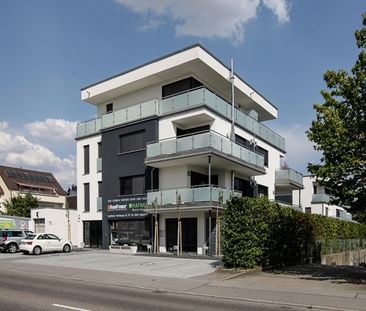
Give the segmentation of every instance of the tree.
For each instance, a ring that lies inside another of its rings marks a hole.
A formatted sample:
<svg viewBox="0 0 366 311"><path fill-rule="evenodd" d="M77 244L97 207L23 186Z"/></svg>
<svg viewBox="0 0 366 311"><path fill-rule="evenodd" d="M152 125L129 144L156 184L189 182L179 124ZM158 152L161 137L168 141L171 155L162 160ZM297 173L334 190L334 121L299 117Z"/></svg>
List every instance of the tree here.
<svg viewBox="0 0 366 311"><path fill-rule="evenodd" d="M343 70L325 72L324 77L328 90L322 90L321 93L324 99L324 103L314 105L316 117L307 133L309 139L315 144L314 149L323 153L319 164L309 164L308 169L318 180L322 184L330 190L334 196L333 203L337 204L348 205L358 221L366 222L366 50L366 13L363 13L363 27L355 32L356 43L360 53L350 74Z"/></svg>
<svg viewBox="0 0 366 311"><path fill-rule="evenodd" d="M6 213L7 215L23 217L30 217L31 215L31 211L30 213L31 208L35 208L38 207L38 202L37 198L36 198L29 193L24 194L26 195L18 195L7 200L3 203L6 209Z"/></svg>

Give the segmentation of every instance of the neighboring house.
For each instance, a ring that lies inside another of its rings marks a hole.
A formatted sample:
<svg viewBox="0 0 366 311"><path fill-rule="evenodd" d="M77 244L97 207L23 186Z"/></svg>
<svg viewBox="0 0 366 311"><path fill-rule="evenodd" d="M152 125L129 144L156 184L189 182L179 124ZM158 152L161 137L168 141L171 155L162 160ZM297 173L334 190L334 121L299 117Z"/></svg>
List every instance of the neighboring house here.
<svg viewBox="0 0 366 311"><path fill-rule="evenodd" d="M78 124L77 131L78 245L82 246L107 248L111 245L137 244L141 250L150 248L154 240L154 219L156 215L159 222L158 238L160 251L165 252L176 249L178 217L182 219L182 237L183 251L204 254L207 250L212 251L217 209L221 210L220 199L222 195L224 205L230 196L265 196L273 200L283 192L303 189L302 175L291 169L281 169L280 160L285 154L285 139L264 125L265 121L277 119L277 108L238 75L231 79L231 70L200 45L194 45L81 89L81 100L95 106L97 118ZM232 79L234 83L235 107L231 105L232 91Z"/></svg>
<svg viewBox="0 0 366 311"><path fill-rule="evenodd" d="M352 220L352 216L345 207L334 205L330 203L331 197L331 192L317 181L315 177L309 176L304 176L303 180L304 184L304 190L301 191L300 200L302 206L303 212L307 213L316 214L347 220ZM294 191L293 194L294 200L299 200L299 193Z"/></svg>
<svg viewBox="0 0 366 311"><path fill-rule="evenodd" d="M60 208L64 207L65 201L65 192L51 173L5 166L0 166L0 209L4 214L6 211L3 204L5 201L17 196L27 193L31 193L38 201L39 207L46 208L46 207L53 208Z"/></svg>
<svg viewBox="0 0 366 311"><path fill-rule="evenodd" d="M31 218L34 224L34 232L37 233L49 232L55 234L61 238L71 241L73 245L77 245L77 210L76 201L77 195L76 191L69 191L66 196L66 200L67 204L62 207L40 207L31 209Z"/></svg>

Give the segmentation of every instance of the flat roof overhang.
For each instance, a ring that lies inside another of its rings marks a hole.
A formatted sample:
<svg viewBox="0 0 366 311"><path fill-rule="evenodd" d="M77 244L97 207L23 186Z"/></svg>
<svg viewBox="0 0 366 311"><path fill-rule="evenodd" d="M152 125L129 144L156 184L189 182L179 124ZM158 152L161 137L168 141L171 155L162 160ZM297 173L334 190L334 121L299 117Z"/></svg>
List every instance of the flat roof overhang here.
<svg viewBox="0 0 366 311"><path fill-rule="evenodd" d="M117 97L136 91L140 89L161 83L178 80L188 76L193 76L224 98L230 100L231 96L230 69L211 54L200 45L195 45L163 57L115 76L86 87L81 90L81 99L91 104L98 104L112 100ZM277 108L252 87L237 75L235 75L234 83L235 85L235 98L236 104L247 110L255 109L258 113L258 120L263 121L277 118Z"/></svg>

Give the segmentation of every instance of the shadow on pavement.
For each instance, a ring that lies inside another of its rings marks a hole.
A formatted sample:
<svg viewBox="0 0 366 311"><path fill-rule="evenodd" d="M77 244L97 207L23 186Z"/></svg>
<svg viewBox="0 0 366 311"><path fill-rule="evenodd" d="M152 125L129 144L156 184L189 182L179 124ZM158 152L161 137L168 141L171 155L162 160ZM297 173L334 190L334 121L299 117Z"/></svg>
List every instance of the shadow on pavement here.
<svg viewBox="0 0 366 311"><path fill-rule="evenodd" d="M316 280L323 281L330 281L334 283L341 284L349 283L352 284L361 284L366 285L366 267L344 266L334 266L315 264L309 264L307 265L300 265L296 266L288 267L281 269L266 271L268 273L276 274L295 275L302 279Z"/></svg>

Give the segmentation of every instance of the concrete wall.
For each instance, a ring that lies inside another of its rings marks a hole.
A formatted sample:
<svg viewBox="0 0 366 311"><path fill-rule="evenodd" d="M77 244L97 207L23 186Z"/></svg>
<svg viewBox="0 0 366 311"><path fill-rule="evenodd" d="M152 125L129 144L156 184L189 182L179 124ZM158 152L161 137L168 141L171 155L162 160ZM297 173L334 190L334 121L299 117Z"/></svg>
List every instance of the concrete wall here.
<svg viewBox="0 0 366 311"><path fill-rule="evenodd" d="M63 208L55 209L57 208L37 208L31 210L31 214L32 224L35 231L34 219L45 219L45 232L55 234L59 237L66 240L70 239L73 245L78 245L77 230L77 211L68 209L69 213L70 235L69 237L67 210Z"/></svg>
<svg viewBox="0 0 366 311"><path fill-rule="evenodd" d="M363 250L345 252L333 254L326 255L322 255L321 258L321 264L328 265L339 265L358 266L366 263L366 249L361 249Z"/></svg>

